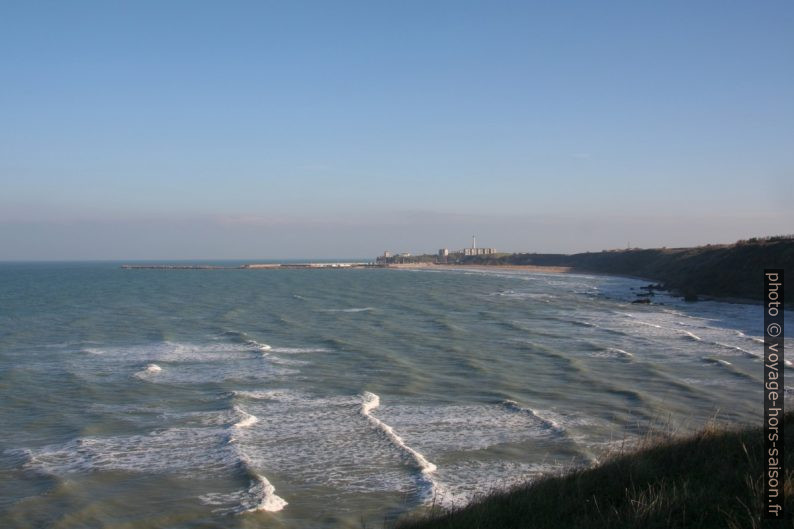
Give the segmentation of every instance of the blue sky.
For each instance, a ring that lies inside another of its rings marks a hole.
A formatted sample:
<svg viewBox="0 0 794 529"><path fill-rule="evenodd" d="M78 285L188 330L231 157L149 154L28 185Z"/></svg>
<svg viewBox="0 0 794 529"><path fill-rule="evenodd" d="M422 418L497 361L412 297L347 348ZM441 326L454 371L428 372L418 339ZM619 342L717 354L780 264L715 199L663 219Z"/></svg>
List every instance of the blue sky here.
<svg viewBox="0 0 794 529"><path fill-rule="evenodd" d="M384 250L425 251L466 246L473 232L484 245L515 251L576 251L631 246L682 246L794 231L794 5L790 2L240 2L3 2L0 12L0 259L266 258L371 256Z"/></svg>

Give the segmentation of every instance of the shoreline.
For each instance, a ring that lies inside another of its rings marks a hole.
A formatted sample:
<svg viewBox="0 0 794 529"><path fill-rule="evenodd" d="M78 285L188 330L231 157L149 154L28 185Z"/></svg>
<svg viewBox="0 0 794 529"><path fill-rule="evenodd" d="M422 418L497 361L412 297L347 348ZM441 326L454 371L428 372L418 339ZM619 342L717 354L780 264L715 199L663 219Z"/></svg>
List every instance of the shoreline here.
<svg viewBox="0 0 794 529"><path fill-rule="evenodd" d="M447 271L479 271L483 272L506 271L545 274L573 274L618 277L646 281L652 284L661 283L662 279L585 269L569 266L520 265L514 264L438 264L431 262L377 264L358 262L347 262L325 263L305 262L307 263L252 263L235 266L192 264L123 264L119 267L124 270L250 270L341 269L381 269ZM713 301L734 304L760 305L763 301L736 296L718 296L711 294L701 294L697 301ZM683 297L683 293L673 290L660 289L675 297Z"/></svg>
<svg viewBox="0 0 794 529"><path fill-rule="evenodd" d="M404 264L390 264L383 268L392 269L407 269L436 270L444 270L448 271L457 270L475 270L482 271L507 270L522 271L536 273L561 274L566 273L577 273L572 267L558 266L518 265L478 265L456 264L415 263L406 263Z"/></svg>
<svg viewBox="0 0 794 529"><path fill-rule="evenodd" d="M653 285L661 280L651 278L624 274L620 274L578 269L574 267L558 266L523 265L487 265L449 264L421 263L405 263L403 264L391 264L383 267L387 269L422 270L455 271L465 270L486 271L499 271L499 270L549 274L575 274L626 278L643 281L647 281ZM763 305L763 302L758 300L733 296L700 295L698 300L691 303L695 303L707 301L734 304ZM682 298L683 294L667 290L663 291L676 298Z"/></svg>

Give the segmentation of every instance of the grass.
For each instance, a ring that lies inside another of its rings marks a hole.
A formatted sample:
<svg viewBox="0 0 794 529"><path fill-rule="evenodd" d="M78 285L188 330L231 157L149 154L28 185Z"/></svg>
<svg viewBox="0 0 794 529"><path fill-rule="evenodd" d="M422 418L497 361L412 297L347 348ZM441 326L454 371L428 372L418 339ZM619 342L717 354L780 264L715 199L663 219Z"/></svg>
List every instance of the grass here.
<svg viewBox="0 0 794 529"><path fill-rule="evenodd" d="M555 529L635 528L639 529L690 528L751 529L766 527L794 527L791 517L784 523L771 525L762 521L764 440L761 428L727 430L710 425L698 433L684 437L646 437L639 446L627 452L612 455L596 467L576 470L560 476L551 476L503 493L494 493L462 509L448 511L435 507L423 514L395 523L395 529ZM786 438L785 510L790 514L794 512L794 435ZM788 413L784 420L794 429L794 413Z"/></svg>

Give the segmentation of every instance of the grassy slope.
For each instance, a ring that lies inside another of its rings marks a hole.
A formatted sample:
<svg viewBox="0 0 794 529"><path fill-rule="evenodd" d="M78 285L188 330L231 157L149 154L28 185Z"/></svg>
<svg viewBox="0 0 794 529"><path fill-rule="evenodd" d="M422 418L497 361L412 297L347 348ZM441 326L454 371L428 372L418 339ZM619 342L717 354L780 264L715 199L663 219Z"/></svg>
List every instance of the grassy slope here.
<svg viewBox="0 0 794 529"><path fill-rule="evenodd" d="M765 240L742 242L736 244L690 248L610 251L569 255L557 254L516 254L495 259L484 257L467 258L466 262L488 264L529 264L551 266L569 266L579 271L594 272L642 277L661 282L669 289L686 294L696 294L719 297L730 297L761 300L763 295L763 268L782 268L790 274L794 271L794 238L782 238L778 240ZM786 285L787 304L794 301L794 277L790 277Z"/></svg>
<svg viewBox="0 0 794 529"><path fill-rule="evenodd" d="M708 428L698 434L683 439L646 442L646 446L635 452L613 457L595 468L575 471L559 477L550 477L506 493L496 494L457 512L436 514L422 520L397 523L399 529L542 529L707 528L729 529L765 527L760 518L763 489L763 434L760 428L737 431L728 431ZM786 441L786 511L794 514L794 435L788 435ZM790 428L794 428L794 412L785 416ZM790 520L775 527L794 527Z"/></svg>

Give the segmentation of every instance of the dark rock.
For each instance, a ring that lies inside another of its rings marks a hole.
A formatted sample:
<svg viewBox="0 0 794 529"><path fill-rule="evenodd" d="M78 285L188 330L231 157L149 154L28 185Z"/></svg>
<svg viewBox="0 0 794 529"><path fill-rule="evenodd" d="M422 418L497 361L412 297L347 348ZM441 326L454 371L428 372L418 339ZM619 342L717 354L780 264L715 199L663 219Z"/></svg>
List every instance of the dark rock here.
<svg viewBox="0 0 794 529"><path fill-rule="evenodd" d="M649 304L651 303L650 299L646 298L641 298L643 299L637 299L632 301L631 303L634 304Z"/></svg>

